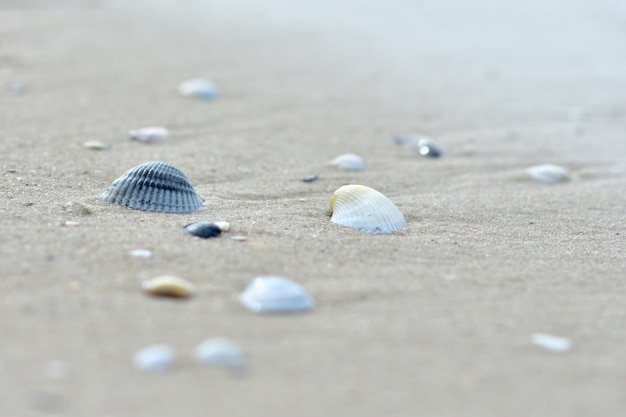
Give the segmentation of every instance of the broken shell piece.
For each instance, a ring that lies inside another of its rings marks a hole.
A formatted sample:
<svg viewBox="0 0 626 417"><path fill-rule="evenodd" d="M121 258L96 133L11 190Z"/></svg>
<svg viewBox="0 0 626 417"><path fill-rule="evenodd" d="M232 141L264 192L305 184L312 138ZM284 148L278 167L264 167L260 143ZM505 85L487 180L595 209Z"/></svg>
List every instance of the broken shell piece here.
<svg viewBox="0 0 626 417"><path fill-rule="evenodd" d="M316 174L310 174L302 177L302 181L308 183L316 181L318 179L318 175Z"/></svg>
<svg viewBox="0 0 626 417"><path fill-rule="evenodd" d="M223 221L219 221L214 223L220 230L222 232L229 232L231 227L229 222Z"/></svg>
<svg viewBox="0 0 626 417"><path fill-rule="evenodd" d="M164 127L156 126L151 127L146 127L137 129L129 130L128 134L131 140L152 144L160 143L164 141L169 135L168 130Z"/></svg>
<svg viewBox="0 0 626 417"><path fill-rule="evenodd" d="M571 341L566 338L540 333L533 333L531 336L531 342L536 345L541 347L546 350L554 352L565 352L571 350Z"/></svg>
<svg viewBox="0 0 626 417"><path fill-rule="evenodd" d="M174 366L176 359L176 352L171 346L163 344L155 344L146 347L138 351L133 357L133 363L135 368L141 371L156 372L161 372L169 370Z"/></svg>
<svg viewBox="0 0 626 417"><path fill-rule="evenodd" d="M164 162L153 161L145 163L133 168L111 183L107 191L100 196L101 200L140 210L181 213L194 211L203 206L202 199L195 191L185 175L175 167Z"/></svg>
<svg viewBox="0 0 626 417"><path fill-rule="evenodd" d="M111 145L102 141L96 140L90 140L92 141L87 141L83 143L83 146L88 149L97 150L109 150L112 148Z"/></svg>
<svg viewBox="0 0 626 417"><path fill-rule="evenodd" d="M239 299L244 306L250 310L257 313L286 313L306 311L314 308L314 302L301 286L285 278L274 276L263 276L253 280L239 297Z"/></svg>
<svg viewBox="0 0 626 417"><path fill-rule="evenodd" d="M363 159L359 156L355 154L347 153L338 156L328 163L329 165L337 167L337 169L344 171L362 171L366 169L365 163Z"/></svg>
<svg viewBox="0 0 626 417"><path fill-rule="evenodd" d="M156 296L161 296L177 298L186 298L190 297L196 293L196 287L190 282L182 278L174 276L163 275L142 282L142 289L148 294Z"/></svg>
<svg viewBox="0 0 626 417"><path fill-rule="evenodd" d="M220 227L216 224L212 222L206 221L202 221L190 224L183 227L185 232L191 235L205 239L219 236L222 231Z"/></svg>
<svg viewBox="0 0 626 417"><path fill-rule="evenodd" d="M554 184L568 181L572 178L569 172L566 168L557 165L547 164L542 165L538 165L527 168L527 172L534 181L543 183L548 184Z"/></svg>
<svg viewBox="0 0 626 417"><path fill-rule="evenodd" d="M152 253L150 250L144 249L137 249L129 251L129 254L134 257L139 258L143 258L147 259L152 257Z"/></svg>
<svg viewBox="0 0 626 417"><path fill-rule="evenodd" d="M442 156L443 152L441 147L438 143L428 136L417 133L411 133L394 136L394 142L395 144L407 150L418 153L425 157L434 158L438 158Z"/></svg>
<svg viewBox="0 0 626 417"><path fill-rule="evenodd" d="M210 80L203 78L196 78L194 79L187 80L179 84L179 92L182 96L205 100L215 99L219 93L216 84Z"/></svg>
<svg viewBox="0 0 626 417"><path fill-rule="evenodd" d="M215 338L206 340L197 346L194 351L194 357L197 362L204 364L228 368L234 372L241 373L245 368L245 363L240 348L230 340L223 338Z"/></svg>
<svg viewBox="0 0 626 417"><path fill-rule="evenodd" d="M362 185L346 185L335 191L331 197L329 204L332 213L331 222L363 232L373 234L384 234L391 233L405 225L407 221L391 200L376 190Z"/></svg>
<svg viewBox="0 0 626 417"><path fill-rule="evenodd" d="M69 201L63 205L64 209L68 212L72 214L81 216L88 215L94 213L94 209L81 202L73 201Z"/></svg>

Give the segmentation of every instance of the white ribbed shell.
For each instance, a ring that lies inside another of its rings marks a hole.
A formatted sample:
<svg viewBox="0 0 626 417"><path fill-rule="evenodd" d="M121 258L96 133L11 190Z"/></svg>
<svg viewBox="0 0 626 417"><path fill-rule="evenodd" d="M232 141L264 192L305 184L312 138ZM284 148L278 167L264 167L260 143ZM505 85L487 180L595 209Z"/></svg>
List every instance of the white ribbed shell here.
<svg viewBox="0 0 626 417"><path fill-rule="evenodd" d="M140 165L128 171L119 178L112 182L107 191L100 196L102 200L141 210L178 213L191 212L203 206L202 200L192 187L187 178L181 171L166 162L152 161Z"/></svg>
<svg viewBox="0 0 626 417"><path fill-rule="evenodd" d="M331 222L367 233L376 234L385 234L393 232L406 224L405 218L392 201L376 190L362 185L347 185L340 188L333 193L329 202L332 213Z"/></svg>
<svg viewBox="0 0 626 417"><path fill-rule="evenodd" d="M274 276L264 276L254 279L240 295L239 299L244 306L250 310L257 313L289 313L309 310L314 307L314 302L302 287L298 284L285 278Z"/></svg>
<svg viewBox="0 0 626 417"><path fill-rule="evenodd" d="M547 184L554 184L569 181L571 178L569 171L565 168L561 166L549 164L542 165L538 165L527 168L527 171L531 178L536 181Z"/></svg>

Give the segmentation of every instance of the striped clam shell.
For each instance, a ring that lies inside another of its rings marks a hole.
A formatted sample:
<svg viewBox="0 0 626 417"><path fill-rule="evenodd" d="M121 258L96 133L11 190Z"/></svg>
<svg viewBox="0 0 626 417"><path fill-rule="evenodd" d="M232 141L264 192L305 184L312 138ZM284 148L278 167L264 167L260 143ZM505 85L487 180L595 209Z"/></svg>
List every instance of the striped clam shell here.
<svg viewBox="0 0 626 417"><path fill-rule="evenodd" d="M141 210L164 212L174 212L178 213L191 212L203 206L202 199L195 191L185 175L178 169L168 163L157 161L150 161L134 167L112 182L107 191L100 196L102 200Z"/></svg>
<svg viewBox="0 0 626 417"><path fill-rule="evenodd" d="M402 227L406 224L405 218L392 201L381 193L369 187L361 185L346 185L335 191L331 197L329 204L332 213L331 222L363 232L373 234L389 234Z"/></svg>

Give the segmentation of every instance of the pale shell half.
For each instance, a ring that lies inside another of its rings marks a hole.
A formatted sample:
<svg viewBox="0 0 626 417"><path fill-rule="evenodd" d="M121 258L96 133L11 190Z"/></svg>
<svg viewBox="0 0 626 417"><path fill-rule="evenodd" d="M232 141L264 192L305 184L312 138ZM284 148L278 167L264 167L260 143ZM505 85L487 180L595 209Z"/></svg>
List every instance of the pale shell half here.
<svg viewBox="0 0 626 417"><path fill-rule="evenodd" d="M406 220L394 203L381 193L369 187L361 185L346 185L335 191L331 197L329 204L332 213L331 222L363 232L373 234L388 234L406 225Z"/></svg>

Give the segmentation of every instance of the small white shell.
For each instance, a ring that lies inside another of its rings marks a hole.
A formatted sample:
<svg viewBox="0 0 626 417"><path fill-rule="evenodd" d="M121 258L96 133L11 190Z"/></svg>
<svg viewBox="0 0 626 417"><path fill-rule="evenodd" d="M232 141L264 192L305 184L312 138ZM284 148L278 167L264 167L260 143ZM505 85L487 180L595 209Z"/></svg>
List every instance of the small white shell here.
<svg viewBox="0 0 626 417"><path fill-rule="evenodd" d="M152 278L142 282L142 289L148 294L156 296L161 296L179 298L188 298L195 294L196 288L192 283L182 278L174 276L164 275Z"/></svg>
<svg viewBox="0 0 626 417"><path fill-rule="evenodd" d="M527 168L527 172L533 180L543 183L548 184L554 184L568 181L572 178L569 172L566 168L557 165L547 164L542 165L538 165Z"/></svg>
<svg viewBox="0 0 626 417"><path fill-rule="evenodd" d="M363 159L359 156L351 153L347 153L338 156L328 163L329 165L337 167L337 169L344 171L362 171L366 169L365 163Z"/></svg>
<svg viewBox="0 0 626 417"><path fill-rule="evenodd" d="M284 313L304 311L314 308L314 302L301 286L285 278L274 276L263 276L253 280L239 297L242 304L250 310L257 313Z"/></svg>
<svg viewBox="0 0 626 417"><path fill-rule="evenodd" d="M128 134L131 140L152 144L159 143L163 142L169 136L169 132L165 127L157 126L153 126L151 127L146 127L137 129L129 130Z"/></svg>
<svg viewBox="0 0 626 417"><path fill-rule="evenodd" d="M105 142L98 140L90 140L92 141L87 141L83 143L83 146L88 149L97 150L109 150L112 148L111 145Z"/></svg>
<svg viewBox="0 0 626 417"><path fill-rule="evenodd" d="M215 338L206 340L197 346L194 351L194 357L197 362L204 364L229 368L235 372L241 372L245 367L245 363L240 348L230 340L223 338Z"/></svg>
<svg viewBox="0 0 626 417"><path fill-rule="evenodd" d="M219 92L217 87L215 83L207 79L201 78L194 78L180 83L179 88L179 93L184 96L189 97L206 100L212 99L218 96Z"/></svg>
<svg viewBox="0 0 626 417"><path fill-rule="evenodd" d="M138 351L133 357L133 363L136 369L143 371L158 372L166 371L174 366L176 359L176 352L171 346L163 344L157 344L153 345L150 345Z"/></svg>
<svg viewBox="0 0 626 417"><path fill-rule="evenodd" d="M570 339L552 335L540 333L533 333L531 336L531 342L536 345L546 350L554 352L565 352L571 350L571 343Z"/></svg>
<svg viewBox="0 0 626 417"><path fill-rule="evenodd" d="M369 187L361 185L346 185L335 191L331 197L329 204L332 213L331 222L370 234L385 234L393 232L406 224L405 218L392 201L381 193Z"/></svg>
<svg viewBox="0 0 626 417"><path fill-rule="evenodd" d="M107 191L100 196L102 200L141 210L164 212L174 212L181 213L194 211L203 206L202 199L195 191L184 174L178 169L164 162L153 161L145 163L133 168L111 183Z"/></svg>

